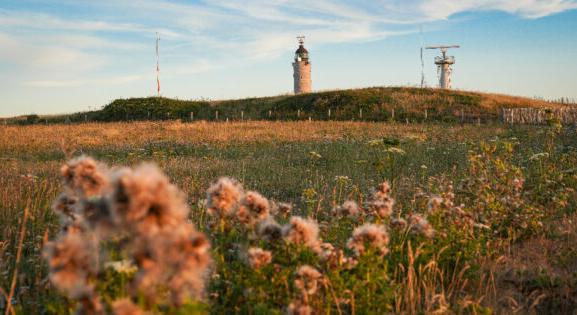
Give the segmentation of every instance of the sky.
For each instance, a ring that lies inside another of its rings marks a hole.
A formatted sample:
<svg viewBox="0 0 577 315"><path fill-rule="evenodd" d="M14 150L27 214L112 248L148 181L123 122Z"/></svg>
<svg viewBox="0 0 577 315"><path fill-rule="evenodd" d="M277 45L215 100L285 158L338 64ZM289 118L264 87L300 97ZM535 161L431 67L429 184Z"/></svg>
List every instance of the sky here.
<svg viewBox="0 0 577 315"><path fill-rule="evenodd" d="M292 62L297 44L296 35L303 35L311 57L313 90L324 90L373 86L418 86L421 78L420 45L459 44L461 48L449 51L456 59L453 76L453 87L459 89L555 99L562 97L577 99L577 0L241 0L51 0L0 0L0 117L27 114L69 113L100 108L117 98L156 96L156 61L155 50L156 32L160 34L160 70L161 92L162 96L183 99L226 99L292 93ZM424 54L426 84L435 87L438 75L433 61L438 52L430 50Z"/></svg>

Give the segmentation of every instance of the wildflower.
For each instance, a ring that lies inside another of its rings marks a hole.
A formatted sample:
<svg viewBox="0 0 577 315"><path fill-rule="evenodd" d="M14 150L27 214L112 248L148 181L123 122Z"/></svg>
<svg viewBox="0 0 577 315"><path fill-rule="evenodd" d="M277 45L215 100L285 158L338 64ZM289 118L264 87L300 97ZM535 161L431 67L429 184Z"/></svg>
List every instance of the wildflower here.
<svg viewBox="0 0 577 315"><path fill-rule="evenodd" d="M394 228L401 230L406 228L407 226L407 222L405 219L401 218L393 218L391 221L391 226Z"/></svg>
<svg viewBox="0 0 577 315"><path fill-rule="evenodd" d="M427 220L426 218L419 214L414 214L409 217L409 220L411 233L415 234L419 234L423 235L428 238L432 238L433 237L435 232L432 226Z"/></svg>
<svg viewBox="0 0 577 315"><path fill-rule="evenodd" d="M241 204L236 214L239 221L247 225L252 226L255 222L259 222L264 220L268 218L270 214L270 206L269 201L257 192L249 191L245 195L241 201Z"/></svg>
<svg viewBox="0 0 577 315"><path fill-rule="evenodd" d="M367 141L367 145L372 146L370 147L378 146L384 143L384 139L375 139Z"/></svg>
<svg viewBox="0 0 577 315"><path fill-rule="evenodd" d="M352 237L348 240L347 245L348 248L353 250L357 256L361 256L367 251L368 247L373 248L379 251L382 256L389 252L388 246L389 242L389 236L384 226L368 223L354 229Z"/></svg>
<svg viewBox="0 0 577 315"><path fill-rule="evenodd" d="M340 184L343 185L351 181L351 179L347 176L335 176L335 181Z"/></svg>
<svg viewBox="0 0 577 315"><path fill-rule="evenodd" d="M395 201L390 195L391 188L388 182L383 182L377 186L377 188L372 194L367 204L370 210L375 213L382 218L388 217L392 214Z"/></svg>
<svg viewBox="0 0 577 315"><path fill-rule="evenodd" d="M272 213L278 214L284 217L287 217L291 213L293 205L289 203L280 202L282 203L275 203L272 208Z"/></svg>
<svg viewBox="0 0 577 315"><path fill-rule="evenodd" d="M110 268L119 273L131 274L137 271L137 267L129 260L119 260L121 261L106 262L104 266L106 268Z"/></svg>
<svg viewBox="0 0 577 315"><path fill-rule="evenodd" d="M303 294L312 295L316 293L318 289L318 283L322 278L322 274L317 270L315 268L308 265L303 265L298 269L296 274L295 285Z"/></svg>
<svg viewBox="0 0 577 315"><path fill-rule="evenodd" d="M549 157L549 153L545 152L541 152L541 153L534 154L528 159L531 161L535 161L548 158Z"/></svg>
<svg viewBox="0 0 577 315"><path fill-rule="evenodd" d="M310 315L314 312L312 312L312 308L307 304L300 301L296 301L289 304L287 311L287 315Z"/></svg>
<svg viewBox="0 0 577 315"><path fill-rule="evenodd" d="M269 251L264 250L261 248L253 248L255 247L248 249L248 261L250 266L255 269L259 269L264 266L269 264L272 260L272 253Z"/></svg>
<svg viewBox="0 0 577 315"><path fill-rule="evenodd" d="M66 188L83 197L90 197L98 195L102 193L106 186L108 181L105 167L89 157L81 156L68 162L61 169L61 174Z"/></svg>
<svg viewBox="0 0 577 315"><path fill-rule="evenodd" d="M58 237L55 241L49 242L44 246L43 255L48 262L50 280L55 287L72 299L78 299L92 296L93 292L93 288L89 283L89 279L97 274L97 259L96 254L98 250L97 245L94 239L83 233L65 233Z"/></svg>
<svg viewBox="0 0 577 315"><path fill-rule="evenodd" d="M189 224L183 224L172 230L166 230L150 237L144 235L136 239L133 243L132 254L138 267L133 284L133 292L140 292L151 301L157 295L156 291L159 286L167 286L171 295L173 305L180 305L189 298L199 298L203 296L205 283L211 261L209 250L211 245L205 235L197 231Z"/></svg>
<svg viewBox="0 0 577 315"><path fill-rule="evenodd" d="M230 216L235 212L243 195L243 188L236 180L226 177L222 177L210 186L207 191L207 210L210 215L220 218Z"/></svg>
<svg viewBox="0 0 577 315"><path fill-rule="evenodd" d="M317 253L320 249L320 242L318 237L319 233L319 228L316 222L312 220L296 216L292 216L288 224L283 227L283 235L285 240L291 243L303 245L311 249Z"/></svg>
<svg viewBox="0 0 577 315"><path fill-rule="evenodd" d="M129 299L128 298L124 298L114 301L112 304L112 309L115 315L144 315L147 313L142 310Z"/></svg>
<svg viewBox="0 0 577 315"><path fill-rule="evenodd" d="M78 198L67 193L61 193L56 199L52 205L52 209L59 215L61 220L61 224L66 226L77 220L78 216L76 209L76 206L78 202Z"/></svg>
<svg viewBox="0 0 577 315"><path fill-rule="evenodd" d="M341 216L354 217L358 215L360 211L358 204L354 201L349 200L344 202L341 206L333 208L333 212L336 214Z"/></svg>
<svg viewBox="0 0 577 315"><path fill-rule="evenodd" d="M318 153L314 151L310 151L312 152L309 152L310 157L313 159L319 159L323 157Z"/></svg>
<svg viewBox="0 0 577 315"><path fill-rule="evenodd" d="M427 206L428 212L433 212L437 210L441 205L444 201L444 200L442 197L438 196L432 196L428 201Z"/></svg>
<svg viewBox="0 0 577 315"><path fill-rule="evenodd" d="M282 227L273 219L270 217L266 220L262 221L259 225L257 230L258 234L262 238L267 241L274 241L278 240L282 238Z"/></svg>
<svg viewBox="0 0 577 315"><path fill-rule="evenodd" d="M114 190L110 198L110 201L121 221L128 227L137 231L137 233L154 234L164 229L172 229L185 221L188 213L188 209L185 202L183 194L173 185L169 181L167 177L157 168L151 165L144 165L133 171L123 170L117 171L113 186Z"/></svg>
<svg viewBox="0 0 577 315"><path fill-rule="evenodd" d="M523 188L524 184L524 180L523 178L519 179L520 178L515 178L512 184L515 191L515 192L519 193Z"/></svg>
<svg viewBox="0 0 577 315"><path fill-rule="evenodd" d="M387 152L400 155L405 155L406 153L405 151L399 148L395 147L391 147L386 150L386 152Z"/></svg>

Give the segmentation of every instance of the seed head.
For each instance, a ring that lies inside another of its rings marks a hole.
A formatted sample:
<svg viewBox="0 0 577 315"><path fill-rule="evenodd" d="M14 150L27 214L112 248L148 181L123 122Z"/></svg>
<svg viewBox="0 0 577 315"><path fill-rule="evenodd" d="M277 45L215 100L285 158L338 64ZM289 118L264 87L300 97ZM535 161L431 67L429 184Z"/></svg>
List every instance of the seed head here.
<svg viewBox="0 0 577 315"><path fill-rule="evenodd" d="M303 265L297 270L295 282L295 286L305 295L312 295L316 293L318 289L319 282L322 278L322 274L317 270L315 268L308 265Z"/></svg>
<svg viewBox="0 0 577 315"><path fill-rule="evenodd" d="M333 211L336 215L340 216L349 217L355 217L359 214L360 210L360 208L356 202L351 200L349 200L344 202L341 206L334 208Z"/></svg>
<svg viewBox="0 0 577 315"><path fill-rule="evenodd" d="M384 226L368 223L354 229L352 237L347 241L347 247L353 250L358 257L364 254L368 248L374 248L382 255L386 255L389 251L388 247L389 240L389 236Z"/></svg>
<svg viewBox="0 0 577 315"><path fill-rule="evenodd" d="M255 269L259 269L264 266L269 264L272 260L272 253L269 251L264 250L261 248L255 247L248 249L248 261L250 266Z"/></svg>
<svg viewBox="0 0 577 315"><path fill-rule="evenodd" d="M210 186L207 191L207 210L210 215L220 218L223 217L227 217L233 215L237 208L241 199L244 194L242 186L236 180L226 177L222 177Z"/></svg>
<svg viewBox="0 0 577 315"><path fill-rule="evenodd" d="M267 219L270 215L270 206L269 201L257 192L249 191L244 196L241 201L240 207L237 212L237 217L240 222L244 224L249 226L253 226L254 224Z"/></svg>
<svg viewBox="0 0 577 315"><path fill-rule="evenodd" d="M303 245L311 249L316 252L320 252L319 229L318 224L314 221L309 219L305 219L297 216L292 216L288 224L283 227L283 236L285 240L291 243Z"/></svg>

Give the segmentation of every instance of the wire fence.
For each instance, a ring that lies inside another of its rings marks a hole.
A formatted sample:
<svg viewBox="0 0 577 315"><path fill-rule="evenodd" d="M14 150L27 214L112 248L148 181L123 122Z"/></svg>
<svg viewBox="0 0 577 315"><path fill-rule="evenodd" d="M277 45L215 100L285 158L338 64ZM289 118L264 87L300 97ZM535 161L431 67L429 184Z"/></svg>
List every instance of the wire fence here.
<svg viewBox="0 0 577 315"><path fill-rule="evenodd" d="M501 118L503 122L510 124L531 124L538 125L547 124L552 121L557 121L563 124L577 124L577 108L546 109L528 108L504 108L501 112Z"/></svg>

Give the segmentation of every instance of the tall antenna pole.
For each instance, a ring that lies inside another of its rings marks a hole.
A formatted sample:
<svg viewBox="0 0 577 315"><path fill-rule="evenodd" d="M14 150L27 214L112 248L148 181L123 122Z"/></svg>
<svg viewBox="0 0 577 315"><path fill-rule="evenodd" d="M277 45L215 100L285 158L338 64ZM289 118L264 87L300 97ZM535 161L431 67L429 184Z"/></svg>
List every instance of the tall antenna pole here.
<svg viewBox="0 0 577 315"><path fill-rule="evenodd" d="M156 38L156 70L157 88L157 94L159 98L160 96L160 83L159 76L160 72L159 65L159 43L160 39L159 34L160 33L156 32L157 37Z"/></svg>
<svg viewBox="0 0 577 315"><path fill-rule="evenodd" d="M421 82L420 87L424 89L425 83L424 67L423 50L424 50L423 45L423 34L422 25L419 26L420 34L420 52L421 70Z"/></svg>

